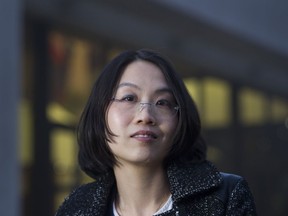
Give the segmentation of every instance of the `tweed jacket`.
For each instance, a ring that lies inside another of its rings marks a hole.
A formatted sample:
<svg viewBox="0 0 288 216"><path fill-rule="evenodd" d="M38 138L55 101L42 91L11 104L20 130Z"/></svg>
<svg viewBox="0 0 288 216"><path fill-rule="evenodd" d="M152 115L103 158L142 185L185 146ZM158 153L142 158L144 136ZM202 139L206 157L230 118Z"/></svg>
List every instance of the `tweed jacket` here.
<svg viewBox="0 0 288 216"><path fill-rule="evenodd" d="M169 165L167 171L173 203L173 208L167 212L161 214L158 216L168 216L172 215L185 216L218 216L222 215L231 216L256 215L254 200L247 183L242 177L230 174L220 173L211 162L205 161L205 162L194 164L187 166L180 166L175 163ZM108 173L98 177L94 182L83 185L73 191L65 200L58 210L55 216L113 216L111 204L113 201L111 195L115 189L115 178L113 173Z"/></svg>

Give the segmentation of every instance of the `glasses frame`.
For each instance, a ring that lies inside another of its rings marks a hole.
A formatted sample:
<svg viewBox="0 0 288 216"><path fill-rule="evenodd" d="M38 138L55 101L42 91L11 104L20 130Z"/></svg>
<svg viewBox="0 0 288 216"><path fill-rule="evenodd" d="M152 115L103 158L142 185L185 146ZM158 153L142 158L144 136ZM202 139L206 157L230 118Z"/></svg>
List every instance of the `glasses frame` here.
<svg viewBox="0 0 288 216"><path fill-rule="evenodd" d="M137 108L138 112L141 112L144 108L145 104L146 105L154 106L154 109L155 111L156 103L146 102L141 102L135 101L137 102L132 102L134 103L138 106ZM177 116L176 115L178 112L180 108L181 107L177 105L173 107L172 106L173 110L171 111L175 110L173 114L172 113L171 117ZM113 102L122 103L127 102L127 101L115 98L112 98L111 101Z"/></svg>

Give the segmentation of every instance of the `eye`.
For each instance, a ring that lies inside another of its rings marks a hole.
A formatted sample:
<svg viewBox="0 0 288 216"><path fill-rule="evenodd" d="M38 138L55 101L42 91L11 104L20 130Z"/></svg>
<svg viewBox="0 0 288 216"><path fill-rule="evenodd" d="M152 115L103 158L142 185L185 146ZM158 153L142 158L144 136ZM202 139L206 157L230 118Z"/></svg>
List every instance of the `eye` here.
<svg viewBox="0 0 288 216"><path fill-rule="evenodd" d="M123 96L120 100L124 102L136 102L136 97L133 95L125 95L127 96Z"/></svg>
<svg viewBox="0 0 288 216"><path fill-rule="evenodd" d="M161 107L171 108L172 107L172 103L168 100L164 99L160 99L162 100L158 100L156 103L156 106Z"/></svg>

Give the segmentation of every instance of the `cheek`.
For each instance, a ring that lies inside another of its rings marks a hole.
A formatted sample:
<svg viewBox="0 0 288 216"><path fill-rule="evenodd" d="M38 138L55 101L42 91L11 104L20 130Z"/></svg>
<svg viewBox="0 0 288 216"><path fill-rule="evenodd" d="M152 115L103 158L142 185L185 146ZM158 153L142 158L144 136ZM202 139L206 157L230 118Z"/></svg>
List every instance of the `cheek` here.
<svg viewBox="0 0 288 216"><path fill-rule="evenodd" d="M169 130L174 135L176 131L178 123L178 118L173 118L175 119L170 119L172 120L168 122L167 125L167 130Z"/></svg>
<svg viewBox="0 0 288 216"><path fill-rule="evenodd" d="M178 123L178 119L176 117L175 120L171 120L166 126L166 130L165 128L167 139L168 139L172 142L173 141L175 136L176 136L176 132Z"/></svg>
<svg viewBox="0 0 288 216"><path fill-rule="evenodd" d="M123 129L128 123L128 119L124 117L126 116L124 115L119 113L116 108L110 107L107 112L106 118L107 124L109 128L113 133L117 135L120 131L119 130Z"/></svg>

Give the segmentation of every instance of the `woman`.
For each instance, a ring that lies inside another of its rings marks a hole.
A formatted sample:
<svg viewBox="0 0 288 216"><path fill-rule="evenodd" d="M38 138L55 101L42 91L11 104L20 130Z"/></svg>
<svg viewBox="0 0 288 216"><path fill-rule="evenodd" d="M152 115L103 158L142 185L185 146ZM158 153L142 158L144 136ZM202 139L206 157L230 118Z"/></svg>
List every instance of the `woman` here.
<svg viewBox="0 0 288 216"><path fill-rule="evenodd" d="M95 84L82 115L78 129L79 157L79 163L83 171L93 178L95 182L84 185L73 191L64 202L57 212L56 216L69 215L77 216L88 215L111 215L118 216L135 215L139 216L154 215L256 215L255 207L252 195L246 182L239 176L221 173L209 162L205 158L206 147L200 135L200 121L196 107L179 76L168 61L155 52L147 50L127 51L120 54L106 66Z"/></svg>

